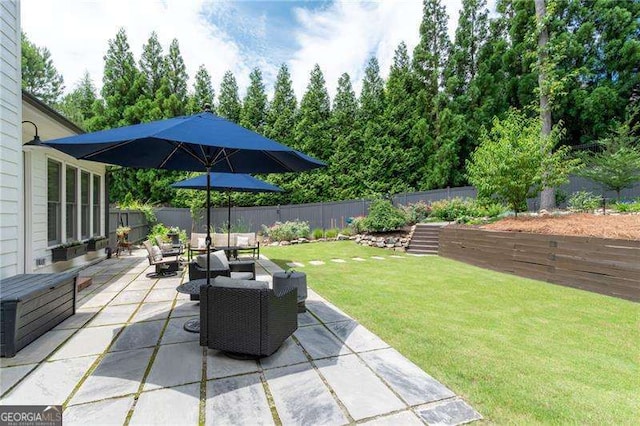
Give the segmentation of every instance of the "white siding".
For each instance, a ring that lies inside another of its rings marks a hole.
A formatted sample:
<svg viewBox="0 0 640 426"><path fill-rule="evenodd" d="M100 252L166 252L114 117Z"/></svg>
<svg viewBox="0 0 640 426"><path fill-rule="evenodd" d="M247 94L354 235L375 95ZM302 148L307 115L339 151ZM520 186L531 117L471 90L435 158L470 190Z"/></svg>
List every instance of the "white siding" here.
<svg viewBox="0 0 640 426"><path fill-rule="evenodd" d="M22 120L21 109L20 35L19 2L14 0L1 0L0 5L0 279L24 272L23 222L17 218L24 217L23 196L22 146L20 124Z"/></svg>

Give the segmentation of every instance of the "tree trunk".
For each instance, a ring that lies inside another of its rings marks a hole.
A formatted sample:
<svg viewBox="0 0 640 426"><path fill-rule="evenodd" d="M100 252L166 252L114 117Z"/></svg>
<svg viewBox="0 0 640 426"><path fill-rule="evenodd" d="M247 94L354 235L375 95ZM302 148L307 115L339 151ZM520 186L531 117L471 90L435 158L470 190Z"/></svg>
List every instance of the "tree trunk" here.
<svg viewBox="0 0 640 426"><path fill-rule="evenodd" d="M536 20L539 26L541 26L538 41L538 70L539 74L538 78L540 93L540 116L542 121L541 138L546 138L551 134L552 122L551 111L549 103L548 88L546 81L546 70L548 55L546 50L549 37L547 26L544 22L546 11L545 0L535 0L535 6ZM550 210L556 208L555 197L555 188L547 187L545 178L548 171L543 171L543 189L541 193L540 208ZM542 155L547 155L551 153L545 151ZM546 148L541 149L546 150Z"/></svg>

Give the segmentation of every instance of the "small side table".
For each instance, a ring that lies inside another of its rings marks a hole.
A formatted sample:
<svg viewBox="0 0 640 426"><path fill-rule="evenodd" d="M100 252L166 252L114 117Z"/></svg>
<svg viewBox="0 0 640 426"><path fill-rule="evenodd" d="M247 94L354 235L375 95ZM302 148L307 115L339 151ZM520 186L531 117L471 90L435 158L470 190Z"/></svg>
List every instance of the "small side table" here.
<svg viewBox="0 0 640 426"><path fill-rule="evenodd" d="M273 289L275 290L284 287L296 286L298 290L298 296L297 300L298 308L298 313L302 313L306 312L305 302L307 298L307 287L306 274L302 272L293 271L295 272L277 272L273 274Z"/></svg>
<svg viewBox="0 0 640 426"><path fill-rule="evenodd" d="M186 282L177 287L176 290L180 293L192 295L196 294L200 295L200 287L206 286L207 280L205 279L199 279ZM200 318L195 318L190 320L186 321L183 327L186 331L194 333L200 333Z"/></svg>

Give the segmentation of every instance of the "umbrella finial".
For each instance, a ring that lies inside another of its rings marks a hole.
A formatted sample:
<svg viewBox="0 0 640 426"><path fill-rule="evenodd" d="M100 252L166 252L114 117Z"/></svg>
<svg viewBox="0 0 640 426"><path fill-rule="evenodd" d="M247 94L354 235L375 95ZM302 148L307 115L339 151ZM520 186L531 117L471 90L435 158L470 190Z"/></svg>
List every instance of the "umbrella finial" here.
<svg viewBox="0 0 640 426"><path fill-rule="evenodd" d="M205 103L203 109L204 112L212 112L211 107L212 106L208 103Z"/></svg>

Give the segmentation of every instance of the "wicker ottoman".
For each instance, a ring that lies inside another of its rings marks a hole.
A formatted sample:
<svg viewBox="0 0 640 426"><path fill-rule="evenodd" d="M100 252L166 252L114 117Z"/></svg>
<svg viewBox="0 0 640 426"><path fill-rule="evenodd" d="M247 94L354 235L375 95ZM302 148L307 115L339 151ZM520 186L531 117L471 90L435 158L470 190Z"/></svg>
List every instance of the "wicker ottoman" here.
<svg viewBox="0 0 640 426"><path fill-rule="evenodd" d="M277 272L273 274L273 289L276 290L285 287L290 287L294 286L297 287L298 293L297 304L298 302L298 313L306 312L305 302L307 297L307 287L306 274L302 272Z"/></svg>

